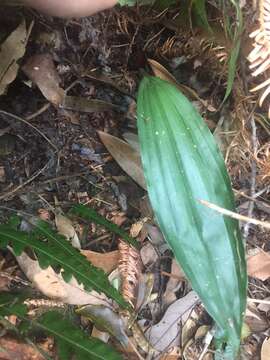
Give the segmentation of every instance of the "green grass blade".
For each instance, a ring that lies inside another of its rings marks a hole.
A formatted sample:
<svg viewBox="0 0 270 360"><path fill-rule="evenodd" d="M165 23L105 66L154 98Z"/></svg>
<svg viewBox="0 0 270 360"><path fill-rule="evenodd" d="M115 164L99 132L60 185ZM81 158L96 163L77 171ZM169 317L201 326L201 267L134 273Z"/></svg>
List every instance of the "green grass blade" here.
<svg viewBox="0 0 270 360"><path fill-rule="evenodd" d="M229 59L228 68L228 72L227 83L226 92L223 100L223 104L226 101L231 93L233 86L236 73L237 69L237 62L239 57L240 51L241 41L241 37L243 30L243 17L241 9L238 1L231 0L232 4L235 6L237 22L236 27L234 34L233 43Z"/></svg>

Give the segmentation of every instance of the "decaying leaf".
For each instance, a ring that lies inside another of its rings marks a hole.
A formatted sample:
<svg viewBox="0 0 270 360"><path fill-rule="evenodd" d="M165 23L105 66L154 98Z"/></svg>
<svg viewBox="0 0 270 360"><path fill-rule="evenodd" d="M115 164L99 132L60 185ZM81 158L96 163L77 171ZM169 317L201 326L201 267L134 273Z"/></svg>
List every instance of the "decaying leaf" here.
<svg viewBox="0 0 270 360"><path fill-rule="evenodd" d="M269 324L265 317L260 314L257 309L255 305L249 304L246 310L245 323L248 327L250 332L252 333L261 332L266 330L269 328Z"/></svg>
<svg viewBox="0 0 270 360"><path fill-rule="evenodd" d="M40 90L46 99L50 102L57 106L58 106L62 103L64 95L64 91L59 85L61 81L52 58L50 54L40 54L30 57L22 69L29 78Z"/></svg>
<svg viewBox="0 0 270 360"><path fill-rule="evenodd" d="M1 44L0 51L0 96L4 93L8 85L15 80L19 68L18 61L25 53L26 44L27 40L27 33L25 20L23 20L19 26L10 34L3 44Z"/></svg>
<svg viewBox="0 0 270 360"><path fill-rule="evenodd" d="M145 306L150 302L152 298L151 296L154 284L154 280L155 280L154 274L150 273L145 273L147 274L140 274L138 284L138 289L135 308L137 311L141 309Z"/></svg>
<svg viewBox="0 0 270 360"><path fill-rule="evenodd" d="M26 27L25 20L23 20L16 30L13 31L1 46L0 51L0 96L4 93L8 85L13 82L16 78L19 67L17 61L24 56L27 39L27 32Z"/></svg>
<svg viewBox="0 0 270 360"><path fill-rule="evenodd" d="M149 242L148 242L141 248L140 253L140 254L142 262L146 268L154 264L158 259L158 254L153 245Z"/></svg>
<svg viewBox="0 0 270 360"><path fill-rule="evenodd" d="M61 105L61 108L68 110L90 113L96 112L100 112L112 110L117 110L118 108L117 106L111 103L100 100L94 99L89 99L81 97L73 96L66 96L68 95L64 96L63 101Z"/></svg>
<svg viewBox="0 0 270 360"><path fill-rule="evenodd" d="M62 235L66 237L68 241L70 241L73 246L74 247L80 249L81 249L81 246L80 241L76 232L71 221L66 217L59 213L55 215L55 222L58 232Z"/></svg>
<svg viewBox="0 0 270 360"><path fill-rule="evenodd" d="M180 342L181 329L181 325L183 318L187 319L192 310L194 306L198 301L198 296L194 291L190 291L185 297L181 298L175 302L168 308L160 322L147 330L146 335L150 342L154 348L160 351L164 351L173 346L177 346Z"/></svg>
<svg viewBox="0 0 270 360"><path fill-rule="evenodd" d="M40 291L43 295L49 298L64 302L64 303L74 305L84 305L88 304L99 305L104 305L108 306L108 301L105 295L101 295L94 291L88 292L85 291L82 285L79 285L77 281L72 277L69 283L63 280L61 274L57 274L50 266L46 269L42 269L39 265L38 261L31 259L24 251L20 256L16 256L16 260L28 279L33 283L34 287Z"/></svg>
<svg viewBox="0 0 270 360"><path fill-rule="evenodd" d="M146 189L146 186L144 177L141 163L140 154L132 148L129 144L118 138L104 132L100 131L98 133L103 143L114 158L123 170L136 182L144 189Z"/></svg>
<svg viewBox="0 0 270 360"><path fill-rule="evenodd" d="M183 325L181 335L181 342L182 348L184 348L188 341L192 338L196 331L196 329L198 325L198 322L199 316L195 309L190 313L190 315L186 321Z"/></svg>
<svg viewBox="0 0 270 360"><path fill-rule="evenodd" d="M0 338L0 356L1 360L44 360L44 357L41 352L36 349L32 346L28 344L22 342L17 339L10 337L3 336L1 337ZM44 349L48 354L49 350L47 347L46 349Z"/></svg>
<svg viewBox="0 0 270 360"><path fill-rule="evenodd" d="M270 338L268 338L264 340L261 351L261 360L269 360L270 358Z"/></svg>
<svg viewBox="0 0 270 360"><path fill-rule="evenodd" d="M270 297L266 297L266 298L262 300L269 302L267 303L263 303L259 304L257 308L261 311L267 313L270 311Z"/></svg>
<svg viewBox="0 0 270 360"><path fill-rule="evenodd" d="M175 259L172 260L171 271L171 276L168 281L166 287L166 289L163 295L163 303L165 307L166 307L173 303L177 298L175 293L179 288L179 287L185 278L184 272L183 271Z"/></svg>
<svg viewBox="0 0 270 360"><path fill-rule="evenodd" d="M125 140L135 151L140 152L140 147L139 142L138 135L130 132L125 132L127 133L123 133L122 135Z"/></svg>
<svg viewBox="0 0 270 360"><path fill-rule="evenodd" d="M100 330L105 331L116 338L122 345L127 346L128 344L128 338L125 331L125 326L123 321L119 315L107 306L97 305L87 305L80 308L75 312L87 318L94 323L96 327Z"/></svg>
<svg viewBox="0 0 270 360"><path fill-rule="evenodd" d="M248 257L247 262L247 267L248 275L255 278L259 279L263 281L267 280L270 276L270 254L266 252L262 251L260 251L254 255Z"/></svg>
<svg viewBox="0 0 270 360"><path fill-rule="evenodd" d="M117 250L111 252L105 253L100 253L88 250L81 250L82 254L95 266L101 268L104 272L109 273L114 270L117 266L119 261L119 251Z"/></svg>

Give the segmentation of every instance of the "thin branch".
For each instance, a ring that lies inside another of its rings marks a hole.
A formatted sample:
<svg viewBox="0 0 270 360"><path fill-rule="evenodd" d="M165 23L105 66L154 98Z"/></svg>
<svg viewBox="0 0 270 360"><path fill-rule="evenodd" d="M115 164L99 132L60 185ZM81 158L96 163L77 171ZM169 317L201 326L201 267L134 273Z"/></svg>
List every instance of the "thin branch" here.
<svg viewBox="0 0 270 360"><path fill-rule="evenodd" d="M256 219L250 218L246 216L238 214L232 211L225 209L207 201L199 199L198 201L205 206L221 214L243 222L248 222L252 224L260 226L265 228L270 229L270 224L269 222L261 221Z"/></svg>
<svg viewBox="0 0 270 360"><path fill-rule="evenodd" d="M49 138L36 127L30 123L26 120L18 116L0 109L0 114L2 114L14 119L15 120L19 121L27 125L33 129L41 135L56 151L57 152L59 151L57 147L53 144Z"/></svg>

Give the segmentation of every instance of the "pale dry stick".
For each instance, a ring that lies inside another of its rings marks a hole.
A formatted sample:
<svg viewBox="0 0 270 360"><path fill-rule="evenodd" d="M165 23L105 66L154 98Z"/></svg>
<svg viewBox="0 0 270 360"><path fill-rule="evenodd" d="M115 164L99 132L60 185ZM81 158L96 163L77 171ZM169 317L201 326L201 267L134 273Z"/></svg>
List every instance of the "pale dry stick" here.
<svg viewBox="0 0 270 360"><path fill-rule="evenodd" d="M237 220L245 222L249 222L252 224L260 226L265 228L270 229L270 222L261 221L256 219L250 218L246 216L238 214L234 212L227 209L225 209L219 206L209 202L205 200L199 199L198 201L205 206L221 214L232 218Z"/></svg>
<svg viewBox="0 0 270 360"><path fill-rule="evenodd" d="M247 302L253 303L257 303L262 304L270 305L270 301L266 300L255 299L251 298L247 298Z"/></svg>
<svg viewBox="0 0 270 360"><path fill-rule="evenodd" d="M0 114L2 114L14 119L15 120L22 122L30 127L40 134L56 151L56 152L60 151L58 149L45 134L44 134L36 127L30 123L26 120L18 116L0 109Z"/></svg>
<svg viewBox="0 0 270 360"><path fill-rule="evenodd" d="M47 103L44 105L34 113L26 117L26 120L29 121L33 120L34 119L40 115L48 109L51 105L50 103Z"/></svg>
<svg viewBox="0 0 270 360"><path fill-rule="evenodd" d="M250 121L252 130L252 137L251 135L252 143L253 157L251 165L251 180L250 195L253 199L255 194L256 189L256 185L257 165L255 159L255 153L256 155L258 149L257 142L257 130L255 122L254 116L252 113ZM249 232L251 222L247 222L244 227L243 236L243 237L246 242L249 234ZM248 212L248 217L251 218L253 214L254 208L254 201L250 201L249 203Z"/></svg>

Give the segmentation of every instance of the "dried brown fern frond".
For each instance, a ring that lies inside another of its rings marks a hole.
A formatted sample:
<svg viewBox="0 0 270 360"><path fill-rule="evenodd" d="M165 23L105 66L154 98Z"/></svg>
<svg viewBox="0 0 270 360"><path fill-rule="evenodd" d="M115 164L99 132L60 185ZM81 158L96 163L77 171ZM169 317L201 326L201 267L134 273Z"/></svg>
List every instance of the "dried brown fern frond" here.
<svg viewBox="0 0 270 360"><path fill-rule="evenodd" d="M121 278L121 287L123 298L133 306L135 302L137 293L138 284L138 280L142 270L142 265L139 251L129 245L125 241L120 240L118 245L119 251L119 270Z"/></svg>
<svg viewBox="0 0 270 360"><path fill-rule="evenodd" d="M250 53L247 58L250 63L250 68L252 71L252 76L257 77L257 76L265 74L267 69L269 69L270 65L270 0L259 0L259 28L250 34L250 38L254 39L253 49ZM259 100L259 105L262 106L266 98L270 93L270 76L264 81L249 91L254 92L264 89L261 94ZM270 105L269 107L268 115L270 118Z"/></svg>

